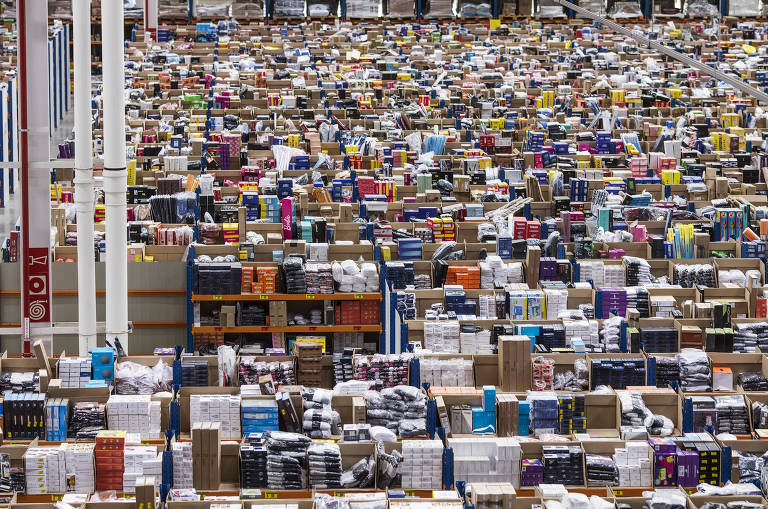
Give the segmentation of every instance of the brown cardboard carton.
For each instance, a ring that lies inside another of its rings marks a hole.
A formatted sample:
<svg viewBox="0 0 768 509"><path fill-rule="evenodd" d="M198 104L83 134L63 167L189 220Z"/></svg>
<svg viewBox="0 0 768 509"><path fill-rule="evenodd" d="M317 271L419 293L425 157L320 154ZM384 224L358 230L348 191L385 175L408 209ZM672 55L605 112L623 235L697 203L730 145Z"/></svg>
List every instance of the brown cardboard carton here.
<svg viewBox="0 0 768 509"><path fill-rule="evenodd" d="M209 477L209 489L214 490L218 490L221 483L221 422L211 423L209 438L209 455L211 459Z"/></svg>
<svg viewBox="0 0 768 509"><path fill-rule="evenodd" d="M202 462L203 464L202 455L202 424L198 422L194 422L191 427L192 448L193 462L193 485L195 489L199 490L203 489L202 476Z"/></svg>
<svg viewBox="0 0 768 509"><path fill-rule="evenodd" d="M354 424L366 424L366 407L364 398L360 396L352 397L352 420Z"/></svg>
<svg viewBox="0 0 768 509"><path fill-rule="evenodd" d="M235 327L236 306L222 305L219 317L221 327Z"/></svg>
<svg viewBox="0 0 768 509"><path fill-rule="evenodd" d="M527 336L499 336L498 374L499 378L497 385L501 387L503 392L523 392L530 389L531 375L530 338Z"/></svg>

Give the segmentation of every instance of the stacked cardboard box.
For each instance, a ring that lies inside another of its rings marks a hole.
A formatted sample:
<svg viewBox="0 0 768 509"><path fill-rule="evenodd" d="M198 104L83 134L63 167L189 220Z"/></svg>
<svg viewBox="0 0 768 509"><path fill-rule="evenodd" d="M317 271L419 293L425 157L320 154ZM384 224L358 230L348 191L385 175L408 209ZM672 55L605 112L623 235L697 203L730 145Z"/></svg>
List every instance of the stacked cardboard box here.
<svg viewBox="0 0 768 509"><path fill-rule="evenodd" d="M498 384L501 388L502 392L523 392L530 389L531 377L531 339L527 336L499 336L498 373L499 379Z"/></svg>
<svg viewBox="0 0 768 509"><path fill-rule="evenodd" d="M300 385L305 385L311 387L317 387L321 385L322 355L323 348L321 344L314 342L303 342L295 341L293 344L293 353L297 358L298 374L297 378Z"/></svg>
<svg viewBox="0 0 768 509"><path fill-rule="evenodd" d="M218 490L221 480L220 470L221 466L221 425L217 422L196 422L191 426L194 489L199 490Z"/></svg>
<svg viewBox="0 0 768 509"><path fill-rule="evenodd" d="M476 482L472 484L472 505L477 509L516 509L516 494L514 486L510 483L506 482Z"/></svg>

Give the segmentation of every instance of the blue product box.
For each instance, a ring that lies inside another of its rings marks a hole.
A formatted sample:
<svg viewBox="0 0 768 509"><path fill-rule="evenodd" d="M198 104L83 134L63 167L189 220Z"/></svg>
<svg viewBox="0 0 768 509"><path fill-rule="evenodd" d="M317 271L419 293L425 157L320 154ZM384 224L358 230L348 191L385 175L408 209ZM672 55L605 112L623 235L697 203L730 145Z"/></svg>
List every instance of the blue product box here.
<svg viewBox="0 0 768 509"><path fill-rule="evenodd" d="M466 292L462 290L449 290L444 292L444 299L446 304L461 304L465 302L466 298Z"/></svg>
<svg viewBox="0 0 768 509"><path fill-rule="evenodd" d="M92 379L110 381L114 380L114 364L115 358L113 349L108 347L99 347L92 350L92 364L93 372Z"/></svg>
<svg viewBox="0 0 768 509"><path fill-rule="evenodd" d="M497 254L503 259L512 259L512 237L499 237L497 240Z"/></svg>
<svg viewBox="0 0 768 509"><path fill-rule="evenodd" d="M483 407L484 411L489 412L495 413L496 409L496 390L495 386L489 385L483 385Z"/></svg>

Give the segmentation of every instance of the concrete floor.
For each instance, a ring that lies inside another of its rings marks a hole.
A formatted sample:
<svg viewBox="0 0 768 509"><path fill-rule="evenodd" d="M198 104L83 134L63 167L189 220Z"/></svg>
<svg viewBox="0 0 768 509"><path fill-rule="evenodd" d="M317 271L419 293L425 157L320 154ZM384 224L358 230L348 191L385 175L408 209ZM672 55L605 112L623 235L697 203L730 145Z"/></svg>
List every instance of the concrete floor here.
<svg viewBox="0 0 768 509"><path fill-rule="evenodd" d="M12 230L14 230L19 222L21 211L21 199L19 181L19 173L18 169L14 169L14 181L15 194L9 194L7 185L5 191L5 207L0 209L0 241L4 242ZM60 123L51 139L51 149L50 156L53 160L58 157L58 145L71 136L74 120L74 111L71 107L69 112L65 113L64 118ZM5 181L8 182L8 169L2 169L5 173Z"/></svg>

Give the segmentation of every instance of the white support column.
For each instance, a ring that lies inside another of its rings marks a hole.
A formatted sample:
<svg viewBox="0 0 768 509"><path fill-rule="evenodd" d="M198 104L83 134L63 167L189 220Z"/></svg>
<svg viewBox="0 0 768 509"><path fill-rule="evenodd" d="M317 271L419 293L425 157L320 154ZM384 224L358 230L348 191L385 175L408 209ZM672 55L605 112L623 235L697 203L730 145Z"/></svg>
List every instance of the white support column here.
<svg viewBox="0 0 768 509"><path fill-rule="evenodd" d="M74 32L73 36L74 56L74 118L75 140L75 200L77 216L78 295L79 355L86 356L90 350L97 346L94 235L94 187L92 159L91 64L90 15L91 0L72 0Z"/></svg>
<svg viewBox="0 0 768 509"><path fill-rule="evenodd" d="M127 276L127 223L126 200L127 178L126 163L124 49L124 10L122 1L102 0L103 102L104 150L104 182L106 223L105 227L106 253L106 338L111 341L118 339L127 353L128 349Z"/></svg>
<svg viewBox="0 0 768 509"><path fill-rule="evenodd" d="M21 214L22 262L22 351L25 356L31 356L31 344L33 340L42 340L48 351L52 351L52 336L38 329L49 329L51 320L50 223L50 174L40 167L49 161L49 110L48 41L47 0L17 0L19 91L19 112L22 209Z"/></svg>
<svg viewBox="0 0 768 509"><path fill-rule="evenodd" d="M158 0L144 0L144 22L145 38L153 41L157 41L158 17Z"/></svg>

